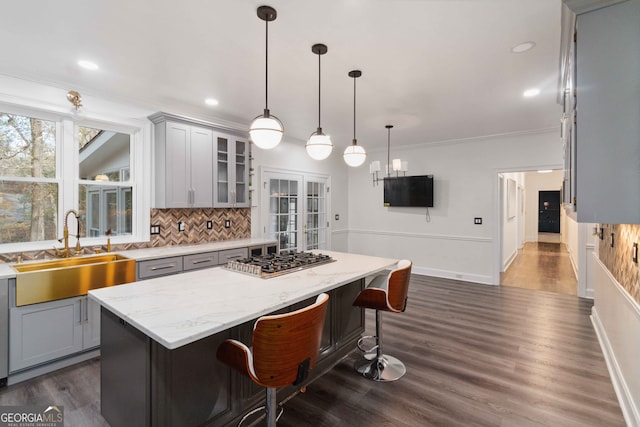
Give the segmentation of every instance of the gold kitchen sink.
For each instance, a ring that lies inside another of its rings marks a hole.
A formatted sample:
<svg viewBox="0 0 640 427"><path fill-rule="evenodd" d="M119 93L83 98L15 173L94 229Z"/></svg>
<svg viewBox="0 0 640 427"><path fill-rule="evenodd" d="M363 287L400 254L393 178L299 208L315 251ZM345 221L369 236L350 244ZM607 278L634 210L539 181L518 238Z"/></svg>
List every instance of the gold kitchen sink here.
<svg viewBox="0 0 640 427"><path fill-rule="evenodd" d="M135 281L135 261L117 254L102 254L100 255L50 260L38 262L11 265L16 272L16 306L20 306L66 298L87 294L89 290L112 286Z"/></svg>

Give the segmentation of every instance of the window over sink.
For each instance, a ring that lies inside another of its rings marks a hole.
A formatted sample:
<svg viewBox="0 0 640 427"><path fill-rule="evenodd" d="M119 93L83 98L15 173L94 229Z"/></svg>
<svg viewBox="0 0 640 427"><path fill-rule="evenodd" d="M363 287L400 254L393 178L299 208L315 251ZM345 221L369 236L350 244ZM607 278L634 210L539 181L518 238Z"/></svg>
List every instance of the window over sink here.
<svg viewBox="0 0 640 427"><path fill-rule="evenodd" d="M0 104L0 252L12 252L45 249L60 245L57 241L62 235L65 213L72 208L80 213L80 237L82 246L104 244L106 234L109 229L115 243L148 240L149 200L143 195L151 193L150 182L142 178L150 166L149 156L142 155L150 149L149 135L144 135L146 123L124 120L126 124L106 123L81 116L26 109ZM69 227L71 236L76 236L76 223L71 215ZM140 163L133 164L136 157Z"/></svg>
<svg viewBox="0 0 640 427"><path fill-rule="evenodd" d="M78 194L79 201L78 212L85 221L80 233L81 237L94 237L105 236L109 231L111 235L132 235L133 197L133 188L130 181L131 175L130 152L131 138L130 134L81 126L77 126L77 133L79 144L79 176L80 182Z"/></svg>

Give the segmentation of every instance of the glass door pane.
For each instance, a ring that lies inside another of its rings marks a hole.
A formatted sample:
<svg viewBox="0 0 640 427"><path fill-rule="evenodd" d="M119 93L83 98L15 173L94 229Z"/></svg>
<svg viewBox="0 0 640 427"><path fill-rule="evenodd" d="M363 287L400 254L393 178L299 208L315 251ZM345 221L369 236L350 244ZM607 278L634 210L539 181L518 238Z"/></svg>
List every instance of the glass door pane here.
<svg viewBox="0 0 640 427"><path fill-rule="evenodd" d="M326 179L322 178L307 178L306 185L305 233L306 237L305 242L305 250L320 249L327 249L327 229L328 225L327 221L327 202Z"/></svg>
<svg viewBox="0 0 640 427"><path fill-rule="evenodd" d="M300 228L299 220L300 208L299 195L300 179L292 179L268 178L269 198L269 216L268 237L279 241L280 250L298 249L299 243Z"/></svg>
<svg viewBox="0 0 640 427"><path fill-rule="evenodd" d="M236 139L235 144L235 179L236 183L235 194L235 203L246 203L247 185L245 181L247 163L247 155L246 151L247 143Z"/></svg>
<svg viewBox="0 0 640 427"><path fill-rule="evenodd" d="M217 137L217 165L218 169L217 184L217 193L218 203L229 203L229 193L228 182L229 178L228 161L228 140L225 138Z"/></svg>

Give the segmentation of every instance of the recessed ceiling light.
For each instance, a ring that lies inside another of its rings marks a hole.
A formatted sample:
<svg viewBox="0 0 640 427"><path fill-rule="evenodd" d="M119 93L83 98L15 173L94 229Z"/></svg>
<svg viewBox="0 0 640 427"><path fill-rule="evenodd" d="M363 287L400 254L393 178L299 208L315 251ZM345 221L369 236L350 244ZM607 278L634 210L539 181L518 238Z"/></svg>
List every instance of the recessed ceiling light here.
<svg viewBox="0 0 640 427"><path fill-rule="evenodd" d="M512 47L511 51L514 53L522 53L528 51L532 49L536 46L536 43L532 41L528 41L519 44L513 47Z"/></svg>
<svg viewBox="0 0 640 427"><path fill-rule="evenodd" d="M79 66L85 69L93 71L97 70L99 68L97 64L91 61L85 60L79 60L77 63Z"/></svg>
<svg viewBox="0 0 640 427"><path fill-rule="evenodd" d="M551 170L539 170L536 172L541 173L550 173L553 171Z"/></svg>
<svg viewBox="0 0 640 427"><path fill-rule="evenodd" d="M216 106L220 103L219 102L217 99L211 98L207 98L206 100L205 98L205 103L210 106Z"/></svg>
<svg viewBox="0 0 640 427"><path fill-rule="evenodd" d="M523 96L526 97L534 97L540 94L540 90L536 88L532 88L527 90L526 89L523 93Z"/></svg>

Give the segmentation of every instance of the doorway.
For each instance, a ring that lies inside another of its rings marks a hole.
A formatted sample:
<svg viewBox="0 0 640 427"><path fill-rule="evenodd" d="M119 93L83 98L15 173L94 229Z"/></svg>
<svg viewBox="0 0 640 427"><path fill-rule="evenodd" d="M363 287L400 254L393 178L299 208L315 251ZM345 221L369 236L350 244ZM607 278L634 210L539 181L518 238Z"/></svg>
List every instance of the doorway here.
<svg viewBox="0 0 640 427"><path fill-rule="evenodd" d="M538 191L538 233L560 233L560 191Z"/></svg>
<svg viewBox="0 0 640 427"><path fill-rule="evenodd" d="M502 285L548 291L573 295L577 295L577 281L570 256L562 236L563 230L560 202L560 190L564 175L560 170L549 173L535 171L507 172L502 174L503 180L498 175L499 195L499 208L501 213L500 228L502 265L499 282ZM509 209L508 180L513 178L524 191L515 193L520 197L517 210ZM521 220L524 239L520 239L514 227L521 231L517 224Z"/></svg>
<svg viewBox="0 0 640 427"><path fill-rule="evenodd" d="M318 249L328 249L330 244L329 239L329 193L328 177L302 173L293 173L274 171L264 171L263 180L262 202L263 210L261 217L265 219L263 223L263 231L266 238L278 240L280 250L296 250L300 251Z"/></svg>

